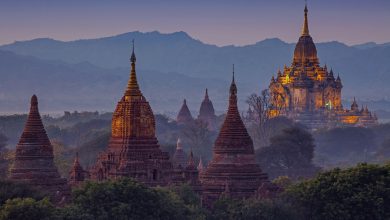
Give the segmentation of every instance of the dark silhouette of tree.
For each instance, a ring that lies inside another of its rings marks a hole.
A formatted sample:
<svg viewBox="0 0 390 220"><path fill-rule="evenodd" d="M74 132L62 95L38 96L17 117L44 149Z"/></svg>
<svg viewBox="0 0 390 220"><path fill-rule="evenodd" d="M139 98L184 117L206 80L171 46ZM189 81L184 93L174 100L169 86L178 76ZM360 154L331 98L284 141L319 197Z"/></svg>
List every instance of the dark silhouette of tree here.
<svg viewBox="0 0 390 220"><path fill-rule="evenodd" d="M283 130L282 134L271 137L271 143L269 146L261 148L256 152L256 156L260 165L271 177L275 178L279 176L289 176L290 178L307 177L313 175L318 168L315 167L312 162L314 155L314 146L312 135L308 132L298 127L294 127Z"/></svg>
<svg viewBox="0 0 390 220"><path fill-rule="evenodd" d="M324 220L333 219L341 219L345 220L366 219L375 220L386 219L390 219L390 164L382 166L377 165L359 164L358 166L343 170L338 168L319 174L316 178L305 181L294 186L288 189L287 193L297 210L304 215L302 219Z"/></svg>

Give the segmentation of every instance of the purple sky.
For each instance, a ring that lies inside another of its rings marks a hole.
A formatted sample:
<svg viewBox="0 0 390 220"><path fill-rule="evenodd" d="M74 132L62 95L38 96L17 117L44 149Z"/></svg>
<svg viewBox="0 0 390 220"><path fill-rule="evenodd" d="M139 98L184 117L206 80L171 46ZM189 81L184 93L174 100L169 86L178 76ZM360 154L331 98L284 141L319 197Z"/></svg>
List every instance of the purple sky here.
<svg viewBox="0 0 390 220"><path fill-rule="evenodd" d="M193 37L207 43L221 45L240 45L251 44L264 39L276 37L288 42L296 42L299 35L303 19L304 0L259 0L255 1L243 0L200 0L196 1L184 0L138 0L134 1L124 0L68 0L64 1L56 0L1 0L0 5L0 44L12 43L16 40L25 40L42 37L48 37L60 40L70 40L103 37L138 30L144 32L157 30L164 33L179 31L185 31ZM310 32L316 42L337 40L349 44L356 44L371 41L381 43L390 41L390 0L308 0Z"/></svg>

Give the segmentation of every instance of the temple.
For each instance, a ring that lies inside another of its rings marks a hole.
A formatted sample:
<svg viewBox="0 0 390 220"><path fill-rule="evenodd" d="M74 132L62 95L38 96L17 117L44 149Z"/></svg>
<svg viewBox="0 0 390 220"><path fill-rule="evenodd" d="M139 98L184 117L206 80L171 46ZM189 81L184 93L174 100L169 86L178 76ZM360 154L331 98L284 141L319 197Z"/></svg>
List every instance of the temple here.
<svg viewBox="0 0 390 220"><path fill-rule="evenodd" d="M172 159L173 165L175 167L180 167L178 166L185 167L187 160L186 155L183 149L181 139L179 138L178 137L176 150L175 152Z"/></svg>
<svg viewBox="0 0 390 220"><path fill-rule="evenodd" d="M304 14L304 21L301 35L295 47L293 59L291 66L284 66L283 71L278 70L276 78L272 77L269 87L271 98L271 107L270 114L272 117L281 116L286 116L305 125L310 128L314 129L322 127L332 127L340 125L369 126L377 124L377 117L370 112L367 108L362 110L356 108L357 104L355 100L350 109L344 109L341 100L341 91L343 87L340 76L335 77L334 73L332 69L328 70L326 65L321 67L317 55L317 50L312 38L309 33L308 16L308 9L305 5Z"/></svg>
<svg viewBox="0 0 390 220"><path fill-rule="evenodd" d="M191 124L194 120L189 109L187 105L186 99L184 99L182 106L177 116L176 120L179 125L187 125Z"/></svg>
<svg viewBox="0 0 390 220"><path fill-rule="evenodd" d="M33 95L31 99L31 105L29 114L21 137L16 147L15 158L13 166L10 172L10 179L16 181L23 182L38 188L47 193L53 202L60 203L70 197L70 189L66 179L61 177L54 163L53 147L52 146L44 128L38 108L38 100L36 95Z"/></svg>
<svg viewBox="0 0 390 220"><path fill-rule="evenodd" d="M220 132L214 144L213 153L213 157L207 168L200 173L200 180L202 184L203 193L202 195L203 203L207 206L212 206L213 202L217 200L223 193L228 191L229 196L236 198L248 198L255 195L262 183L267 182L268 177L260 168L255 159L253 143L240 116L237 104L237 89L234 78L234 69L233 72L233 79L230 88L230 93L228 110Z"/></svg>
<svg viewBox="0 0 390 220"><path fill-rule="evenodd" d="M69 173L69 183L72 187L79 186L87 177L87 173L82 167L79 161L79 158L78 153L77 153L72 167Z"/></svg>
<svg viewBox="0 0 390 220"><path fill-rule="evenodd" d="M117 105L112 118L112 129L108 149L99 155L96 163L90 171L91 179L99 181L107 179L115 179L121 177L131 177L148 186L162 186L167 185L170 181L173 167L167 152L161 152L155 133L155 119L151 107L143 95L137 82L136 71L136 57L134 51L134 42L133 49L130 60L131 64L131 69L130 78L125 93Z"/></svg>
<svg viewBox="0 0 390 220"><path fill-rule="evenodd" d="M216 117L214 108L212 103L210 99L209 100L208 89L206 89L205 94L204 100L202 101L199 112L198 119L208 124L207 125L207 126L210 131L213 131L217 129L216 121Z"/></svg>

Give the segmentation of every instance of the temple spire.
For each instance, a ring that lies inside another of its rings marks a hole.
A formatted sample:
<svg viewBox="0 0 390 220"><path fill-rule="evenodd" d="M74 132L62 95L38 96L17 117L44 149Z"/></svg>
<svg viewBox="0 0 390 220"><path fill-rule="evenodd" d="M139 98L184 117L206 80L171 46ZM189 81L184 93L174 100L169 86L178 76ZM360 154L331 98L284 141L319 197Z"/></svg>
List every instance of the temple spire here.
<svg viewBox="0 0 390 220"><path fill-rule="evenodd" d="M307 3L305 4L304 15L304 22L302 32L302 36L309 36L308 18L307 13L308 15Z"/></svg>
<svg viewBox="0 0 390 220"><path fill-rule="evenodd" d="M235 76L234 67L234 63L233 65L233 69L232 82L230 88L230 93L231 97L232 95L236 96L237 92L237 88L235 82Z"/></svg>
<svg viewBox="0 0 390 220"><path fill-rule="evenodd" d="M136 59L136 58L134 50L134 40L132 40L132 52L130 60L131 62L131 69L130 78L128 82L127 88L125 94L127 96L136 96L141 95L141 94L137 80L135 67Z"/></svg>
<svg viewBox="0 0 390 220"><path fill-rule="evenodd" d="M208 89L206 87L205 94L205 100L208 100L209 98L208 93Z"/></svg>

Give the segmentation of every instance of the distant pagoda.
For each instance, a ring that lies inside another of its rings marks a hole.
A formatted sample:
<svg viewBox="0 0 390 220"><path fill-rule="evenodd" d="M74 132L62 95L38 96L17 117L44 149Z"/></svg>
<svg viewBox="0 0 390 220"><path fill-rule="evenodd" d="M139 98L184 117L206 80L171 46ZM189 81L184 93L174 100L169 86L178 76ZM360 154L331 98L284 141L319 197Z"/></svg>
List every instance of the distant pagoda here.
<svg viewBox="0 0 390 220"><path fill-rule="evenodd" d="M186 165L187 160L186 155L186 154L183 149L181 139L179 138L178 137L176 150L172 158L172 160L174 167L178 167L180 166L184 168Z"/></svg>
<svg viewBox="0 0 390 220"><path fill-rule="evenodd" d="M66 179L61 177L54 163L53 147L52 146L44 128L38 108L38 100L36 95L33 95L31 99L31 105L29 115L19 142L16 147L15 160L12 168L10 172L10 179L17 181L23 182L36 187L49 194L51 198L54 202L59 202L63 201L70 196L70 189Z"/></svg>
<svg viewBox="0 0 390 220"><path fill-rule="evenodd" d="M72 187L75 186L79 186L86 178L86 172L82 167L79 161L79 158L78 153L77 153L72 167L70 172L69 173L69 183Z"/></svg>
<svg viewBox="0 0 390 220"><path fill-rule="evenodd" d="M281 116L285 116L303 124L312 129L317 129L323 127L333 127L339 125L363 126L365 127L377 124L377 118L368 111L360 111L355 100L350 110L343 108L341 97L343 85L339 76L336 77L332 69L329 71L326 65L320 67L320 64L315 43L309 33L308 14L307 6L304 7L304 20L301 35L295 47L291 66L285 65L283 71L278 70L276 78L272 76L269 86L270 96L271 94L270 113L271 117Z"/></svg>
<svg viewBox="0 0 390 220"><path fill-rule="evenodd" d="M267 179L267 175L263 173L259 166L255 160L254 149L252 140L247 131L238 111L237 100L237 89L234 78L234 69L233 71L233 79L230 88L229 106L226 117L219 134L215 142L213 152L213 157L207 168L200 173L200 180L202 184L203 192L203 201L206 206L211 206L227 189L230 196L234 198L247 198L255 195L258 189Z"/></svg>
<svg viewBox="0 0 390 220"><path fill-rule="evenodd" d="M96 163L93 167L90 172L91 179L97 180L114 179L121 177L131 177L149 186L168 185L172 171L172 164L169 159L169 153L161 151L155 134L155 120L154 115L150 106L141 92L137 82L135 65L136 59L133 44L133 49L131 57L131 68L130 79L123 97L118 103L112 119L112 129L108 149L99 155Z"/></svg>
<svg viewBox="0 0 390 220"><path fill-rule="evenodd" d="M185 125L191 124L194 120L189 109L187 105L186 99L184 99L182 106L177 116L176 120L178 124Z"/></svg>
<svg viewBox="0 0 390 220"><path fill-rule="evenodd" d="M207 123L208 129L212 131L217 129L216 126L216 117L214 108L212 103L210 99L209 100L208 89L206 88L204 100L202 101L199 112L198 119L206 123Z"/></svg>

